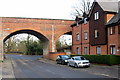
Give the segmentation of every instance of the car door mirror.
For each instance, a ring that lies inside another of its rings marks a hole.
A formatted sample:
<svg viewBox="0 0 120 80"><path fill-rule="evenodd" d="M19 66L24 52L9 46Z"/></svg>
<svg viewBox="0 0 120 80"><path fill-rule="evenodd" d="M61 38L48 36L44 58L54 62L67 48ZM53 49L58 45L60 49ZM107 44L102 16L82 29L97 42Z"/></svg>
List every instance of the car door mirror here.
<svg viewBox="0 0 120 80"><path fill-rule="evenodd" d="M74 58L71 59L74 60Z"/></svg>

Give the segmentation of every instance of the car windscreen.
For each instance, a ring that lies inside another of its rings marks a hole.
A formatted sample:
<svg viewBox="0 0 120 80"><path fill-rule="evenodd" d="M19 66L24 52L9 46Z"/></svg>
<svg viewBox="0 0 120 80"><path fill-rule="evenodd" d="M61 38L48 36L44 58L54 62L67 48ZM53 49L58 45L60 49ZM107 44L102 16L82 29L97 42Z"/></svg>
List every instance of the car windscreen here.
<svg viewBox="0 0 120 80"><path fill-rule="evenodd" d="M63 56L60 56L64 59L68 59L70 57L66 55Z"/></svg>
<svg viewBox="0 0 120 80"><path fill-rule="evenodd" d="M85 58L81 57L75 57L74 60L85 60Z"/></svg>

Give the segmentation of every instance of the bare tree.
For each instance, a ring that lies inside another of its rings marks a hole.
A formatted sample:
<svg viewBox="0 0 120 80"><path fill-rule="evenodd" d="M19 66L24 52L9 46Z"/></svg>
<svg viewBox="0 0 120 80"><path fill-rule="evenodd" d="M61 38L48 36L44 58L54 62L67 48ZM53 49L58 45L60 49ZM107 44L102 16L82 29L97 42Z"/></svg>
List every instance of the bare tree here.
<svg viewBox="0 0 120 80"><path fill-rule="evenodd" d="M13 51L17 48L16 44L15 39L17 36L14 36L10 37L4 44L5 53L6 51L7 53L10 52L15 52Z"/></svg>
<svg viewBox="0 0 120 80"><path fill-rule="evenodd" d="M73 7L74 11L72 13L73 16L83 16L84 13L88 14L91 8L92 1L90 0L77 0L79 1L78 4L77 4L74 6Z"/></svg>

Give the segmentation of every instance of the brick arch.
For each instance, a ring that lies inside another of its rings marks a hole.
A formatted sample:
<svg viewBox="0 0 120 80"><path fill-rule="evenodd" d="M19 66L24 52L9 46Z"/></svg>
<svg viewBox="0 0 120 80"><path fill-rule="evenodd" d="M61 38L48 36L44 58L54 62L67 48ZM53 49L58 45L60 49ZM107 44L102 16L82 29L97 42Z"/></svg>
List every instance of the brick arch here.
<svg viewBox="0 0 120 80"><path fill-rule="evenodd" d="M43 48L43 53L44 55L48 53L49 53L49 40L42 34L36 31L27 29L23 29L25 30L19 30L9 34L9 35L6 36L3 40L4 42L11 37L17 34L26 33L31 34L35 36L42 41L43 45L44 45Z"/></svg>
<svg viewBox="0 0 120 80"><path fill-rule="evenodd" d="M42 34L41 33L34 30L27 29L23 29L21 30L15 31L6 36L3 40L4 43L8 38L9 38L17 34L25 33L34 35L35 36L42 41L49 41L47 37Z"/></svg>
<svg viewBox="0 0 120 80"><path fill-rule="evenodd" d="M62 35L67 34L72 35L72 31L68 31L64 32L60 34L57 36L55 41L57 41Z"/></svg>
<svg viewBox="0 0 120 80"><path fill-rule="evenodd" d="M56 50L55 45L55 40L57 40L62 34L72 31L72 28L69 26L75 21L71 20L53 19L46 19L30 18L14 18L6 17L2 17L1 16L0 21L1 22L3 23L0 23L0 31L2 33L1 35L3 36L0 36L0 44L2 44L2 40L6 37L15 32L22 30L32 30L37 32L43 36L45 36L43 37L49 40L45 42L46 45L44 46L49 48L48 52L49 51L48 53L47 51L45 55L49 54L49 52L54 52L56 51L55 48ZM0 52L1 54L3 50L0 47Z"/></svg>

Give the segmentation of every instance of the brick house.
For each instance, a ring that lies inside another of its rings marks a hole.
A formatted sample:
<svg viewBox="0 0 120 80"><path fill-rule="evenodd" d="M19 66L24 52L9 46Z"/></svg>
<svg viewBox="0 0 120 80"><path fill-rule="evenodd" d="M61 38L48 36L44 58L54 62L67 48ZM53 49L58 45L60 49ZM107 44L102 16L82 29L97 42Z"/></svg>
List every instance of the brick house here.
<svg viewBox="0 0 120 80"><path fill-rule="evenodd" d="M89 40L89 21L87 20L90 20L86 17L82 18L84 17L76 17L76 23L75 23L71 25L72 29L72 35L73 35L72 39L73 37L72 42L72 47L73 53L80 54L90 54L89 51L89 45L90 47Z"/></svg>
<svg viewBox="0 0 120 80"><path fill-rule="evenodd" d="M85 15L87 16L80 17L76 17L76 21L75 23L71 25L73 33L72 31L73 40L72 43L73 43L72 47L73 53L78 54L109 54L108 51L108 37L107 32L108 32L105 24L117 13L118 9L118 3L116 2L109 2L109 0L104 0L104 2L101 2L101 0L96 0L93 4L90 12L88 12L90 13ZM109 6L112 5L114 6Z"/></svg>
<svg viewBox="0 0 120 80"><path fill-rule="evenodd" d="M113 17L112 18L106 25L108 33L108 52L109 54L113 54L120 55L120 9L119 7L119 12Z"/></svg>

